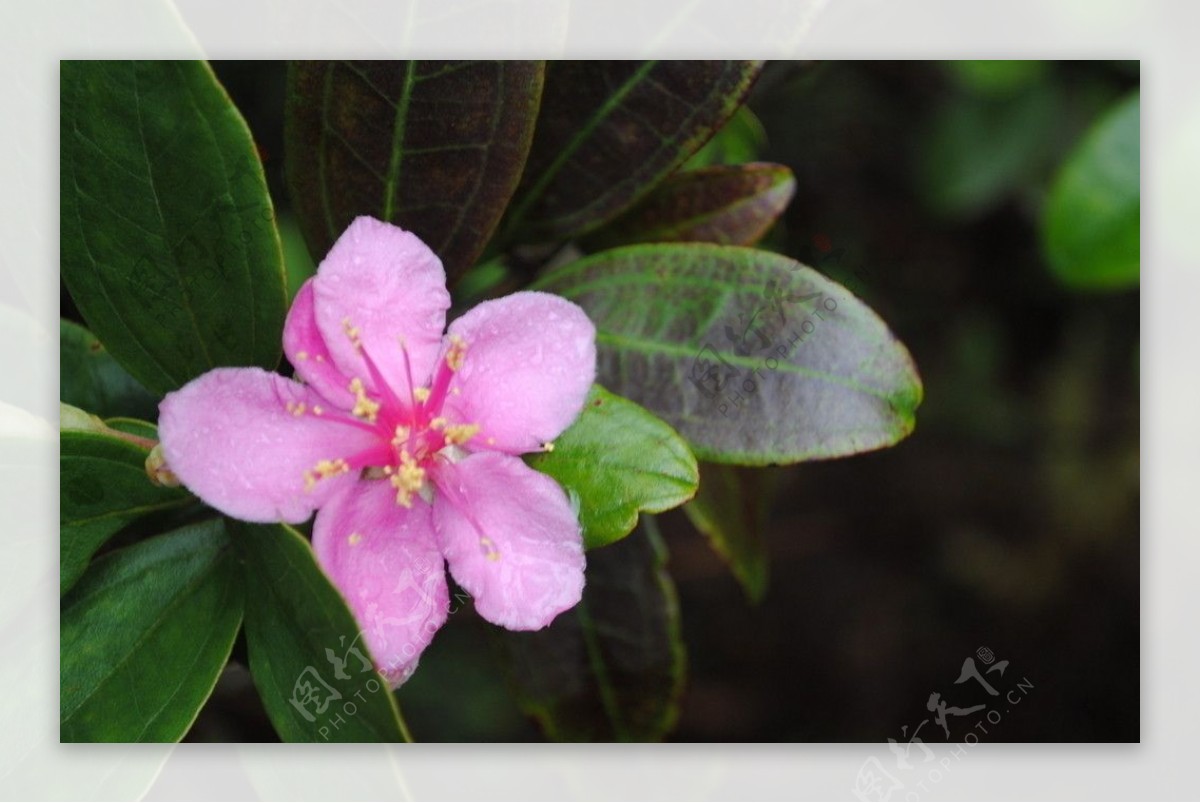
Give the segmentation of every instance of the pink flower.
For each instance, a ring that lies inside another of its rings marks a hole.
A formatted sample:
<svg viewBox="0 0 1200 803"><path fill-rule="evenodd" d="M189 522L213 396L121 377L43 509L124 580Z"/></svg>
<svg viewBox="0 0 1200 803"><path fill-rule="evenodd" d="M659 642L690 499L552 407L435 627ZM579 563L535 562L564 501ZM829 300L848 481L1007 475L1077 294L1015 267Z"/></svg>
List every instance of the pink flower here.
<svg viewBox="0 0 1200 803"><path fill-rule="evenodd" d="M484 619L513 630L540 629L581 599L585 561L578 517L558 483L526 466L517 455L545 449L578 416L595 374L595 329L580 307L549 293L521 292L476 306L443 330L450 299L441 262L413 233L361 216L339 238L317 272L299 291L285 323L283 346L302 383L255 368L221 368L199 377L161 402L159 430L166 462L183 483L207 503L231 517L254 522L301 522L317 510L312 541L319 564L345 597L382 672L395 686L403 682L448 614L449 598L443 558Z"/></svg>

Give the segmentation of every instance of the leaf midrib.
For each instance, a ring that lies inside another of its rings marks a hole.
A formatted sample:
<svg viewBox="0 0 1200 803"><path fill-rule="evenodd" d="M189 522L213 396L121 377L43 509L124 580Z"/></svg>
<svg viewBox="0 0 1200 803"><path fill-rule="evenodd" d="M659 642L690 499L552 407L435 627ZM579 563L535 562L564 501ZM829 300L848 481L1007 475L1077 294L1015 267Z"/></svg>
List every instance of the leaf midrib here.
<svg viewBox="0 0 1200 803"><path fill-rule="evenodd" d="M88 693L68 712L63 713L62 724L66 725L102 688L112 681L122 667L129 662L142 645L154 634L160 630L172 611L186 598L191 597L197 588L215 573L227 556L228 546L221 546L217 552L171 599L120 659ZM153 570L153 566L147 565L143 574ZM75 605L79 604L81 600L76 598Z"/></svg>
<svg viewBox="0 0 1200 803"><path fill-rule="evenodd" d="M549 186L568 161L572 158L584 142L591 137L601 123L619 107L626 97L659 62L646 60L633 75L617 88L577 132L526 193L520 203L516 205L511 214L509 228L515 228L522 222L530 210L541 198Z"/></svg>
<svg viewBox="0 0 1200 803"><path fill-rule="evenodd" d="M394 696L389 693L385 695L399 733L404 740L410 743L414 741ZM317 588L312 585L310 576L303 572L295 571L289 559L282 577L295 572L306 586L310 598L319 599L322 594L327 595L332 586ZM275 582L268 581L261 584L278 604L280 610L289 610L289 602L280 593ZM292 528L281 524L280 528L294 541L298 541L303 548L313 555L313 562L316 567L315 557L310 544ZM263 668L275 685L279 686L270 656L260 649L258 653ZM270 561L265 560L261 551L256 548L252 542L248 542L246 549L252 556L251 560L259 564L260 568L268 570ZM377 736L391 738L393 734L380 732L371 718L367 718L365 728ZM339 627L328 614L327 610L322 606L321 610L324 626L330 630L335 630ZM309 628L302 634L297 627L292 633L298 635L302 644L311 645L315 642L308 637ZM345 601L337 590L333 589L348 615L353 626L355 620ZM296 723L289 710L288 715L290 722ZM302 732L308 733L303 726L295 725ZM268 578L277 581L279 577Z"/></svg>
<svg viewBox="0 0 1200 803"><path fill-rule="evenodd" d="M608 343L617 348L624 348L638 353L678 358L692 358L696 356L694 349L637 337L597 331L596 337L597 343ZM863 385L846 377L827 373L780 360L775 371L792 374L833 384L887 401L891 400L891 393ZM726 362L745 368L756 368L763 364L762 359L745 357L729 352L718 352Z"/></svg>
<svg viewBox="0 0 1200 803"><path fill-rule="evenodd" d="M161 238L168 249L168 256L184 302L183 306L186 311L205 361L209 368L217 367L208 351L207 344L201 332L183 276L170 248L170 243L167 233L168 229L154 178L154 171L145 136L145 126L143 121L141 96L138 87L138 70L136 66L132 70L134 105L137 121L137 128L144 158L156 215L162 232Z"/></svg>
<svg viewBox="0 0 1200 803"><path fill-rule="evenodd" d="M154 714L146 720L146 724L132 741L140 741L142 736L169 705L180 695L185 685L179 682ZM244 609L235 617L237 623L230 628L230 636L228 640L228 648L223 651L225 655L219 666L223 666L228 660L239 629ZM216 610L225 611L231 595L236 593L234 584L227 579L223 586L224 590ZM193 653L197 658L205 652L208 645L223 642L225 639L216 640L215 635L216 627L209 630L209 635ZM203 707L203 702L192 714L189 720L180 730L180 738L187 734ZM223 672L218 671L213 673L212 680L201 699L207 700Z"/></svg>
<svg viewBox="0 0 1200 803"><path fill-rule="evenodd" d="M603 707L612 727L617 741L629 741L629 736L621 712L621 708L610 679L607 664L604 659L602 647L599 642L594 623L588 610L586 598L580 600L576 607L576 614L580 627L589 664L595 679Z"/></svg>
<svg viewBox="0 0 1200 803"><path fill-rule="evenodd" d="M117 310L117 306L114 302L107 286L104 272L99 269L99 263L92 251L87 237L80 204L76 198L68 201L74 214L74 218L78 228L79 239L86 254L99 290L112 313L114 319L128 335L128 342L132 343L167 380L166 384L178 384L174 375L158 358L145 347ZM75 107L71 116L71 127L73 135L85 141L91 141L79 130L78 119L78 111ZM68 164L73 188L78 193L80 189L78 181L75 159L69 159ZM78 100L73 106L78 106Z"/></svg>
<svg viewBox="0 0 1200 803"><path fill-rule="evenodd" d="M405 66L405 78L394 116L391 150L385 184L383 211L383 220L393 222L398 181L404 154L403 144L405 135L408 111L415 83L415 61L408 61Z"/></svg>
<svg viewBox="0 0 1200 803"><path fill-rule="evenodd" d="M186 497L169 501L113 510L93 516L85 518L60 521L60 528L78 527L112 518L119 518L127 516L139 517L144 514L168 509L186 504L189 500Z"/></svg>

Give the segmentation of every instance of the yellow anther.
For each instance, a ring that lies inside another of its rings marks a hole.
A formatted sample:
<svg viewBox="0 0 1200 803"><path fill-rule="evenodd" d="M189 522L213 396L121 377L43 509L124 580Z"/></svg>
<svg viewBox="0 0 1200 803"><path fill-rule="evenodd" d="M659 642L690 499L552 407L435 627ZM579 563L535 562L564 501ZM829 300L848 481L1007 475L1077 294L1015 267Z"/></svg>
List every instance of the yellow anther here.
<svg viewBox="0 0 1200 803"><path fill-rule="evenodd" d="M553 452L555 447L554 443L551 441L543 444L543 451L548 452Z"/></svg>
<svg viewBox="0 0 1200 803"><path fill-rule="evenodd" d="M299 351L296 356L299 361L307 360L309 355L306 351Z"/></svg>
<svg viewBox="0 0 1200 803"><path fill-rule="evenodd" d="M348 464L343 458L334 460L321 460L311 470L304 472L305 490L310 493L318 480L345 474L351 470Z"/></svg>
<svg viewBox="0 0 1200 803"><path fill-rule="evenodd" d="M371 423L375 422L380 407L379 403L372 400L367 397L363 383L360 378L356 377L351 380L349 387L350 392L355 394L356 400L352 415L366 420Z"/></svg>
<svg viewBox="0 0 1200 803"><path fill-rule="evenodd" d="M353 326L350 318L346 317L342 321L343 328L347 336L356 350L361 350L361 346L360 330Z"/></svg>
<svg viewBox="0 0 1200 803"><path fill-rule="evenodd" d="M434 418L430 423L429 427L435 430L440 429L444 427L448 424L448 420L444 417L439 416Z"/></svg>
<svg viewBox="0 0 1200 803"><path fill-rule="evenodd" d="M455 424L446 426L444 433L445 442L449 445L462 445L466 443L479 432L480 428L479 424Z"/></svg>
<svg viewBox="0 0 1200 803"><path fill-rule="evenodd" d="M467 345L465 340L459 335L450 335L451 345L446 355L446 362L451 371L457 371L461 369L464 361Z"/></svg>
<svg viewBox="0 0 1200 803"><path fill-rule="evenodd" d="M347 539L350 546L355 546L359 544L362 540L363 536L359 533L351 533Z"/></svg>
<svg viewBox="0 0 1200 803"><path fill-rule="evenodd" d="M419 402L423 403L428 400L431 394L430 388L426 387L422 387L414 390L413 393L414 398Z"/></svg>
<svg viewBox="0 0 1200 803"><path fill-rule="evenodd" d="M414 492L419 492L425 484L426 473L405 449L401 454L401 464L390 477L390 483L397 489L396 500L397 504L406 507L411 507Z"/></svg>
<svg viewBox="0 0 1200 803"><path fill-rule="evenodd" d="M486 559L490 561L498 561L500 558L500 553L496 550L493 542L488 537L480 537L480 544L484 549Z"/></svg>

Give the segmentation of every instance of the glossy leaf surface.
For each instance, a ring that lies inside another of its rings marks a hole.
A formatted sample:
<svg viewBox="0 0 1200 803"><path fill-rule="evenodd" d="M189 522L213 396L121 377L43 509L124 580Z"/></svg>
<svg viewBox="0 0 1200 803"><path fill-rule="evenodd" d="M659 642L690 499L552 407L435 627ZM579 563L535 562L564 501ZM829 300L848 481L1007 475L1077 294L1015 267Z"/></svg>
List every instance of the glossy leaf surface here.
<svg viewBox="0 0 1200 803"><path fill-rule="evenodd" d="M552 272L534 285L581 304L597 327L599 381L671 423L702 459L726 463L762 465L849 455L894 444L912 432L923 389L910 355L879 318L844 287L787 257L752 249L701 244L637 245L598 254Z"/></svg>
<svg viewBox="0 0 1200 803"><path fill-rule="evenodd" d="M584 531L585 548L592 549L626 537L636 526L639 512L659 513L680 505L695 495L699 478L697 464L687 445L668 424L639 406L594 385L578 420L555 441L555 450L526 458L532 467L553 477L579 505L580 521Z"/></svg>

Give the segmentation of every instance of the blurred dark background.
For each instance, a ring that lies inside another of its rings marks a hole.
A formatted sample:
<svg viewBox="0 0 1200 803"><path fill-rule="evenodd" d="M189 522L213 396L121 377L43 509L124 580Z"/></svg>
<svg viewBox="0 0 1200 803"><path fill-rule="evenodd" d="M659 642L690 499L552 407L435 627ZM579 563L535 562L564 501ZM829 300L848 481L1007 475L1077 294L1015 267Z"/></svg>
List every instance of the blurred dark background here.
<svg viewBox="0 0 1200 803"><path fill-rule="evenodd" d="M925 719L931 692L960 707L987 701L977 683L955 684L965 659L985 647L1009 667L986 677L1006 690L1024 678L1030 686L981 740L1005 742L1138 741L1139 729L1139 293L1086 294L1066 289L1052 278L1042 255L1037 223L1049 182L1067 151L1109 103L1139 86L1137 62L891 63L772 63L760 78L741 122L759 159L790 165L799 187L789 210L764 243L842 281L875 309L913 353L926 387L915 433L895 448L858 457L768 470L775 490L766 536L770 550L770 586L761 604L752 605L721 561L679 511L660 517L680 601L690 669L673 740L900 741ZM521 740L541 738L508 694L484 624L468 608L451 617L399 699L418 740ZM290 272L312 270L290 217L282 175L283 64L227 61L213 66L254 131L280 214ZM274 736L244 670L225 676L190 739L273 740ZM919 733L926 742L944 741L932 720Z"/></svg>

